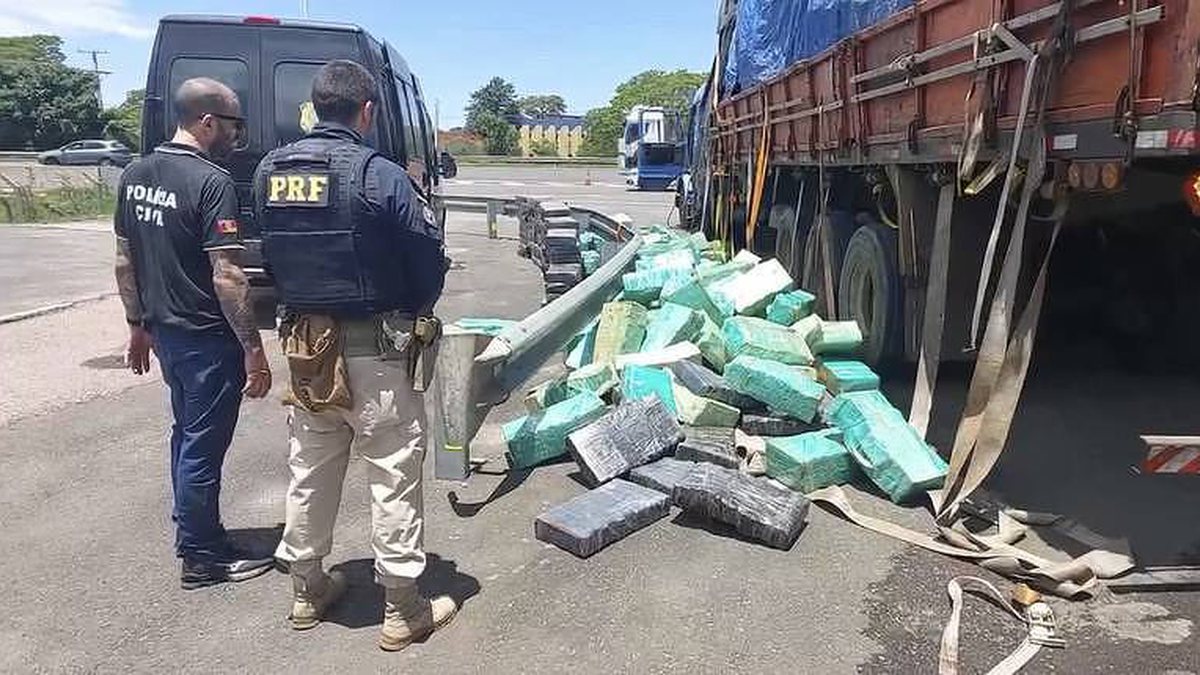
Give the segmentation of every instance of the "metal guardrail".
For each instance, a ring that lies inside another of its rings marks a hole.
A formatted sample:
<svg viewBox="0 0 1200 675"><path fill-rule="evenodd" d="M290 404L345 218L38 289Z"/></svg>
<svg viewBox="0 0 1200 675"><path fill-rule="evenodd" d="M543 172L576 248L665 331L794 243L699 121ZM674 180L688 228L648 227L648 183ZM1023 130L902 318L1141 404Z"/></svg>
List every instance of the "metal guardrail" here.
<svg viewBox="0 0 1200 675"><path fill-rule="evenodd" d="M456 162L460 165L485 166L494 165L574 166L591 167L604 167L617 168L617 156L607 157L524 157L479 155L455 155Z"/></svg>
<svg viewBox="0 0 1200 675"><path fill-rule="evenodd" d="M0 151L0 162L7 162L12 163L37 161L38 152L14 151Z"/></svg>
<svg viewBox="0 0 1200 675"><path fill-rule="evenodd" d="M643 240L633 232L627 221L584 207L542 208L538 202L522 198L448 197L442 199L448 209L493 214L540 218L569 216L581 231L590 230L611 241L624 244L602 266L555 300L493 338L448 326L438 345L434 376L427 393L432 400L432 433L429 438L435 454L435 477L447 480L465 480L470 472L470 444L490 409L505 400L554 353L558 351L598 313L602 305L618 292L622 276L631 266ZM536 238L545 237L546 227L526 227L523 222L521 251L542 245Z"/></svg>

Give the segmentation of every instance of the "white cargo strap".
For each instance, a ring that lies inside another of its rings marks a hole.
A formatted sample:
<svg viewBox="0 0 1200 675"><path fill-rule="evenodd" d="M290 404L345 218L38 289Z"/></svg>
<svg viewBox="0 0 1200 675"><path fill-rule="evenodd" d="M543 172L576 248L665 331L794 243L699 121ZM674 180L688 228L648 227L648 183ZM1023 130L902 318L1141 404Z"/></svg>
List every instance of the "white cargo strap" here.
<svg viewBox="0 0 1200 675"><path fill-rule="evenodd" d="M955 195L955 185L951 182L942 186L939 194L932 253L929 265L923 323L921 349L912 405L910 409L909 423L922 438L926 436L938 373L941 355L950 251L951 225Z"/></svg>
<svg viewBox="0 0 1200 675"><path fill-rule="evenodd" d="M978 281L976 298L970 326L968 349L975 349L977 342L979 325L984 302L992 272L995 253L1007 209L1008 199L1013 183L1017 178L1016 164L1018 159L1023 138L1023 132L1037 73L1038 57L1036 53L1027 63L1021 98L1020 111L1014 132L1008 166L991 232L987 243ZM1022 219L1018 216L1016 227L1022 226ZM1040 179L1035 182L1035 188L1040 185Z"/></svg>
<svg viewBox="0 0 1200 675"><path fill-rule="evenodd" d="M1096 534L1051 515L1011 511L1001 512L999 534L991 536L974 535L963 528L938 527L938 536L918 532L878 518L859 513L851 504L844 490L836 485L807 494L811 501L828 506L845 518L859 526L933 552L975 562L984 568L1002 575L1024 581L1034 588L1060 597L1077 598L1091 596L1099 580L1117 576L1132 568L1133 562L1127 555L1097 548L1104 543ZM1051 561L1018 548L1012 544L1021 538L1026 530L1025 524L1052 525L1060 533L1096 549L1073 559L1061 562Z"/></svg>
<svg viewBox="0 0 1200 675"><path fill-rule="evenodd" d="M943 631L939 656L939 675L958 675L959 639L961 620L961 612L964 602L964 590L980 596L1009 613L1024 624L1028 625L1027 618L1014 609L998 589L986 580L970 576L953 577L948 583L947 589L952 605L951 615ZM1015 650L999 663L988 671L988 675L1014 675L1038 653L1043 645L1032 643L1027 636Z"/></svg>

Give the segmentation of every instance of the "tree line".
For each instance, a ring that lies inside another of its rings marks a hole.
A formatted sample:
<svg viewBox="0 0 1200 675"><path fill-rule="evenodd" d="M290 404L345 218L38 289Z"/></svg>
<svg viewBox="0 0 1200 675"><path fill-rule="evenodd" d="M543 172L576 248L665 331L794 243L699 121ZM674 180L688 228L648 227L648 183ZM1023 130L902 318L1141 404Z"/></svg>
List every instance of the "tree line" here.
<svg viewBox="0 0 1200 675"><path fill-rule="evenodd" d="M683 70L668 71L649 70L638 74L617 86L611 99L607 105L589 111L584 118L584 140L579 154L587 156L607 156L616 154L617 142L623 131L625 114L635 105L660 106L682 112L686 111L696 90L705 80L705 74ZM507 155L516 153L519 142L518 133L510 119L520 113L536 118L564 114L567 108L565 100L557 94L542 94L519 97L514 85L500 77L494 77L471 94L466 111L465 129L483 138L486 153L496 155ZM540 148L534 147L534 154L554 154L554 147Z"/></svg>
<svg viewBox="0 0 1200 675"><path fill-rule="evenodd" d="M26 36L0 38L0 148L15 150L42 150L57 147L77 139L108 137L122 142L136 152L140 144L140 119L144 90L130 91L120 105L104 110L99 95L99 83L94 72L67 66L60 37L49 35Z"/></svg>

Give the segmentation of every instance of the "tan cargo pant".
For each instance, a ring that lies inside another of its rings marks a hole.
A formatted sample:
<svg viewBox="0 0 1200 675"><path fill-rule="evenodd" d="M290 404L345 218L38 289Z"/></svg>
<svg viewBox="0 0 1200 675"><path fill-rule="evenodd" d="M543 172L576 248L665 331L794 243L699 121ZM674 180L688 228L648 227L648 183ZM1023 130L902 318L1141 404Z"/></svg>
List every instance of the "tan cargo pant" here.
<svg viewBox="0 0 1200 675"><path fill-rule="evenodd" d="M288 563L322 560L331 550L333 529L340 502L345 475L352 450L365 461L371 498L372 539L377 583L389 588L409 584L423 572L426 560L423 547L422 463L425 414L421 395L413 391L406 359L384 360L377 356L346 357L349 385L353 398L353 409L313 413L295 406L291 419L289 463L292 478L286 505L286 526L275 557Z"/></svg>

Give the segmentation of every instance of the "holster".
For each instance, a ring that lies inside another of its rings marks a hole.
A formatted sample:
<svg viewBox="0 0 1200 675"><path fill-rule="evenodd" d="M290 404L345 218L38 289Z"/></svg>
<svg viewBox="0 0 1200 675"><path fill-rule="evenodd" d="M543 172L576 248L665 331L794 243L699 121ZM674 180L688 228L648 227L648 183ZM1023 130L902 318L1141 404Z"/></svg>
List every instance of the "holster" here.
<svg viewBox="0 0 1200 675"><path fill-rule="evenodd" d="M348 374L343 352L344 335L341 323L327 315L299 314L283 334L283 350L288 362L291 385L284 395L284 403L298 406L315 413L336 408L350 410L354 404L348 385Z"/></svg>

